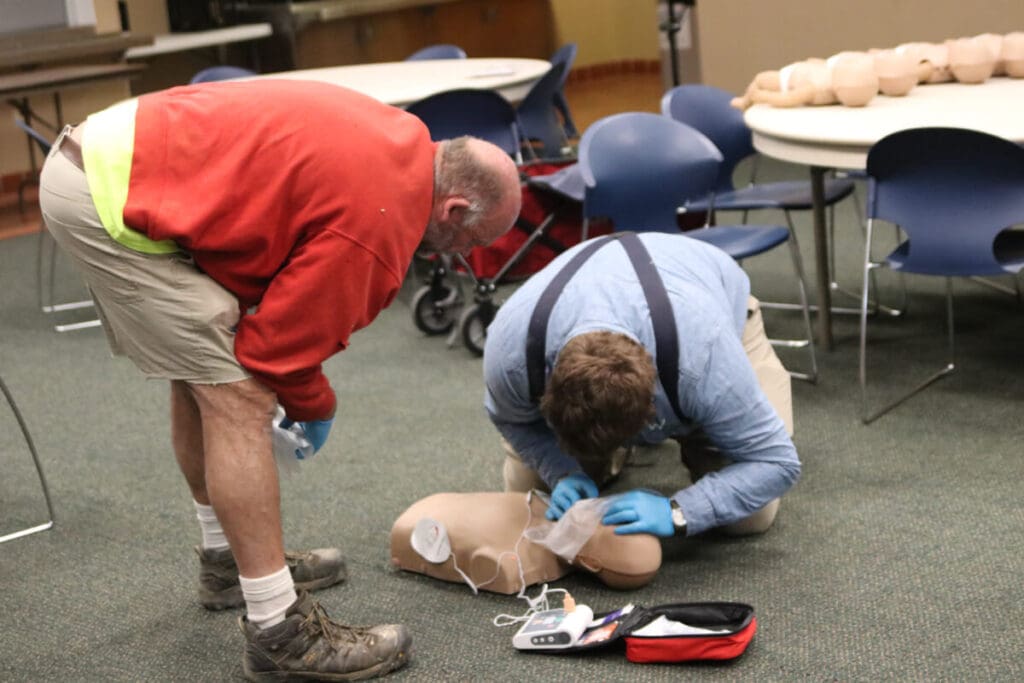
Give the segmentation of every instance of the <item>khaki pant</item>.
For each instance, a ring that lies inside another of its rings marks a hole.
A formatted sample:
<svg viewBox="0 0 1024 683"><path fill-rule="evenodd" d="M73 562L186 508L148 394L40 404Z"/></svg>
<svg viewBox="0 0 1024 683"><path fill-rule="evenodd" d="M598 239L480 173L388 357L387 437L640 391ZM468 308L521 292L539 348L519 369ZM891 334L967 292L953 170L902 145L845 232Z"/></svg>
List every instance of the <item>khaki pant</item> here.
<svg viewBox="0 0 1024 683"><path fill-rule="evenodd" d="M151 255L133 251L114 241L105 230L95 209L85 173L60 151L65 133L55 143L40 176L40 203L45 224L57 243L72 259L88 286L113 354L127 356L150 378L175 379L202 384L237 382L250 377L234 356L234 333L241 312L236 297L197 269L189 256L183 253Z"/></svg>
<svg viewBox="0 0 1024 683"><path fill-rule="evenodd" d="M790 377L775 353L764 330L762 317L758 302L753 296L748 299L748 319L744 328L742 342L762 389L782 420L789 435L793 434L792 403ZM691 481L695 481L706 474L723 468L733 462L719 454L699 433L691 437L679 437L682 462L689 471ZM527 491L534 488L549 490L536 472L528 468L508 442L502 439L502 444L506 454L503 470L505 491ZM724 532L737 535L760 533L768 529L774 521L780 502L775 499L747 518L721 528ZM613 455L611 463L580 463L584 470L600 487L607 484L618 474L632 449L620 448Z"/></svg>

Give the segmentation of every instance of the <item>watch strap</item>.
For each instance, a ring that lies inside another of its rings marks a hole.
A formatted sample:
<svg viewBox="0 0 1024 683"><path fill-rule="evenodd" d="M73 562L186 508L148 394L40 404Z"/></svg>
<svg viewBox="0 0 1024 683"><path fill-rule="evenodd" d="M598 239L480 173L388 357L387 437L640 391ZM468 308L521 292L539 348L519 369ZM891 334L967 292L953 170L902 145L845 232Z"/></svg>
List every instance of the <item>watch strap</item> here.
<svg viewBox="0 0 1024 683"><path fill-rule="evenodd" d="M674 499L670 499L671 515L672 522L676 535L685 535L686 527L686 521L681 508Z"/></svg>

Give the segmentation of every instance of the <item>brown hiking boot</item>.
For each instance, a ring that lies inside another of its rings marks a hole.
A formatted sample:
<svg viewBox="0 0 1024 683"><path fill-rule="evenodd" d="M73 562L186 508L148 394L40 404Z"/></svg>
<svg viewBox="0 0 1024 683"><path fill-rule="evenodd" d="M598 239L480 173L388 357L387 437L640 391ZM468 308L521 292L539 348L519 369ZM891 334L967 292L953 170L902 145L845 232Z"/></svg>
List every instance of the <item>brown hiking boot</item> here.
<svg viewBox="0 0 1024 683"><path fill-rule="evenodd" d="M200 602L206 609L217 610L243 606L245 601L240 587L238 569L230 549L208 550L196 547L200 562L199 591ZM304 552L285 552L285 559L294 581L296 590L315 590L327 587L343 581L347 578L347 569L339 549L323 548Z"/></svg>
<svg viewBox="0 0 1024 683"><path fill-rule="evenodd" d="M266 629L260 629L242 616L237 622L246 639L242 668L249 681L321 680L334 681L356 681L384 675L406 664L410 655L411 637L403 625L383 625L371 627L350 627L332 621L321 606L304 591L287 611L284 621Z"/></svg>

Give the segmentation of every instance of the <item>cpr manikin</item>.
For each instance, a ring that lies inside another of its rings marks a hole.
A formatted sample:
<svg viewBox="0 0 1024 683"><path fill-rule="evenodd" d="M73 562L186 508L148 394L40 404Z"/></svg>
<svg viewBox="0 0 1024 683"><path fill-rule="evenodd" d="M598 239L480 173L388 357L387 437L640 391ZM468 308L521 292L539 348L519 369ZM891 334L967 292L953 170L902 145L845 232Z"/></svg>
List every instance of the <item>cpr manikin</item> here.
<svg viewBox="0 0 1024 683"><path fill-rule="evenodd" d="M934 84L954 81L967 84L983 83L992 76L1024 77L1024 32L1014 32L1003 35L990 33L947 40L940 43L916 42L903 43L891 49L871 49L866 52L840 52L827 60L809 59L793 63L781 69L760 72L753 79L742 96L733 99L732 106L744 110L754 104L767 104L774 107L795 107L832 104L838 102L847 106L864 106L870 102L876 91L888 96L904 96L917 84Z"/></svg>
<svg viewBox="0 0 1024 683"><path fill-rule="evenodd" d="M521 593L527 586L557 580L576 568L590 572L608 586L617 589L637 589L653 579L661 564L661 547L658 538L648 534L616 535L613 527L600 525L601 514L609 498L578 501L557 523L545 519L547 504L537 493L508 492L436 493L416 502L401 515L392 527L390 542L392 563L397 567L443 580L469 584L472 588L507 594Z"/></svg>

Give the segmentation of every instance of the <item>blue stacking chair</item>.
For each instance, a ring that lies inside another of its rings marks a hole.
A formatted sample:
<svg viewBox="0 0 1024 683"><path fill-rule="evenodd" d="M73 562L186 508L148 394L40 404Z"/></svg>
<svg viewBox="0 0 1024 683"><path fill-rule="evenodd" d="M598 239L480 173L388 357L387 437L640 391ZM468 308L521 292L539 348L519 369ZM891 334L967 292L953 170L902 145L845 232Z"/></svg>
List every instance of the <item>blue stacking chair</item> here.
<svg viewBox="0 0 1024 683"><path fill-rule="evenodd" d="M743 223L751 210L774 209L783 211L789 228L794 229L790 212L812 210L813 202L810 181L799 180L756 183L756 151L753 146L751 133L744 121L742 112L730 105L732 94L715 86L688 84L675 87L664 94L661 103L662 113L697 129L710 139L722 153L723 161L715 187L715 208L723 210L743 211ZM853 194L856 183L850 178L832 179L825 182L825 203L830 209L829 230L834 230L834 204ZM735 187L734 177L737 166L748 157L754 157L755 165L748 185ZM856 309L835 308L837 312L855 313ZM837 291L840 285L833 281L830 286ZM791 307L787 304L773 304L777 307ZM694 204L694 210L699 210L701 202Z"/></svg>
<svg viewBox="0 0 1024 683"><path fill-rule="evenodd" d="M518 164L522 162L520 149L522 137L515 108L503 97L494 91L474 89L455 89L434 94L409 105L406 110L423 120L430 132L432 140L436 141L470 135L492 142L515 158Z"/></svg>
<svg viewBox="0 0 1024 683"><path fill-rule="evenodd" d="M746 186L738 188L734 186L733 177L737 164L756 153L750 131L743 119L743 113L730 105L732 94L713 85L678 85L663 96L661 104L662 113L702 132L722 152L723 160L715 185L715 205L718 210L738 210L777 209L786 212L791 227L789 211L810 210L813 205L810 182L797 180L762 183L752 182ZM830 206L850 195L855 187L853 181L848 179L832 179L825 183L825 202Z"/></svg>
<svg viewBox="0 0 1024 683"><path fill-rule="evenodd" d="M405 61L433 60L444 59L464 59L468 56L463 49L455 45L449 44L435 44L421 49L406 57Z"/></svg>
<svg viewBox="0 0 1024 683"><path fill-rule="evenodd" d="M5 383L0 377L0 392L4 395L21 431L34 464L41 486L49 518L44 522L0 535L0 543L2 543L53 528L55 517L53 506L44 473L30 433L13 397Z"/></svg>
<svg viewBox="0 0 1024 683"><path fill-rule="evenodd" d="M566 43L556 50L549 61L555 66L561 65L563 69L555 94L555 105L561 115L563 127L567 138L578 138L579 133L573 119L564 91L565 84L569 75L577 53L577 43Z"/></svg>
<svg viewBox="0 0 1024 683"><path fill-rule="evenodd" d="M710 140L694 128L664 116L647 113L624 113L602 119L586 130L580 141L579 166L585 186L583 211L586 219L604 217L612 220L615 230L678 232L678 213L692 211L695 204L702 212L715 207L707 198L712 195L723 161L723 155ZM798 340L772 340L773 345L806 348L808 352L808 372L790 372L796 378L816 383L817 369L801 256L786 226L743 224L708 226L682 234L716 245L738 261L767 252L784 243L788 243L798 286L806 337Z"/></svg>
<svg viewBox="0 0 1024 683"><path fill-rule="evenodd" d="M564 64L552 65L550 70L536 82L516 109L524 143L534 157L538 151L541 157L551 158L564 157L570 145L556 106L556 95L563 79ZM539 150L532 146L534 142L539 142L541 146Z"/></svg>
<svg viewBox="0 0 1024 683"><path fill-rule="evenodd" d="M219 65L206 68L198 72L191 78L190 83L191 84L219 81L246 77L256 75L254 71L241 67L226 65Z"/></svg>
<svg viewBox="0 0 1024 683"><path fill-rule="evenodd" d="M44 156L48 155L52 145L51 141L44 136L37 130L31 126L23 119L19 117L14 117L15 125L19 128L32 140L33 140L42 152Z"/></svg>
<svg viewBox="0 0 1024 683"><path fill-rule="evenodd" d="M860 355L859 376L862 399L862 421L871 422L955 369L952 278L1018 274L1024 265L1024 233L1007 229L1024 222L1024 149L1010 141L981 132L951 128L919 128L894 133L877 142L868 153L867 166L869 184L867 233L860 318ZM881 266L900 272L944 277L946 281L947 359L943 367L899 397L873 412L869 412L867 384L867 317L869 272ZM882 220L899 226L907 237L888 257L878 262L871 260L871 244L875 221Z"/></svg>

